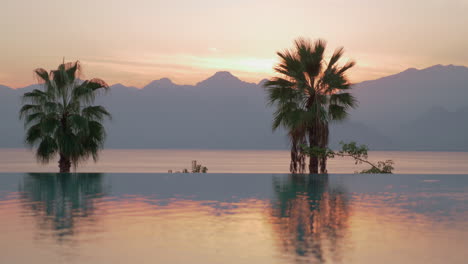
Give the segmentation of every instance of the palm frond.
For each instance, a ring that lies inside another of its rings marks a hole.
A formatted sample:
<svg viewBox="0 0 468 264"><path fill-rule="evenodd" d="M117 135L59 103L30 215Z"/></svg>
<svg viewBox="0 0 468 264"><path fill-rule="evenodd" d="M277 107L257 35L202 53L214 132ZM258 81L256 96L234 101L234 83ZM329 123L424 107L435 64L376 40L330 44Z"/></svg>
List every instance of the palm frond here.
<svg viewBox="0 0 468 264"><path fill-rule="evenodd" d="M69 116L68 117L67 119L69 127L73 132L77 134L81 132L83 132L84 135L87 135L89 130L89 125L88 127L89 120L83 116L78 114L73 114Z"/></svg>
<svg viewBox="0 0 468 264"><path fill-rule="evenodd" d="M357 64L353 61L351 61L347 63L338 70L339 75L340 74L343 74L348 70L356 65Z"/></svg>
<svg viewBox="0 0 468 264"><path fill-rule="evenodd" d="M41 130L44 135L52 136L55 132L56 130L60 128L61 124L59 118L58 120L59 116L55 113L50 113L43 118L40 123L41 127Z"/></svg>
<svg viewBox="0 0 468 264"><path fill-rule="evenodd" d="M56 142L52 137L46 136L47 137L43 137L37 149L36 154L37 159L42 163L47 163L57 155L58 146L57 146Z"/></svg>
<svg viewBox="0 0 468 264"><path fill-rule="evenodd" d="M100 79L95 78L88 81L84 81L81 85L77 86L73 91L73 93L71 101L75 102L77 101L81 101L85 103L85 104L89 104L93 102L95 99L96 95L98 95L100 90L108 91L109 89L109 85L102 80Z"/></svg>
<svg viewBox="0 0 468 264"><path fill-rule="evenodd" d="M37 78L37 81L40 83L46 83L46 84L50 82L49 75L49 74L45 69L41 68L38 68L34 70L34 72Z"/></svg>
<svg viewBox="0 0 468 264"><path fill-rule="evenodd" d="M20 119L24 119L26 116L30 114L41 113L43 112L43 108L41 105L37 104L26 104L22 106L19 112L19 115Z"/></svg>
<svg viewBox="0 0 468 264"><path fill-rule="evenodd" d="M26 131L25 143L31 146L35 146L42 138L42 132L40 123L29 127Z"/></svg>
<svg viewBox="0 0 468 264"><path fill-rule="evenodd" d="M90 106L83 108L81 114L86 118L90 120L97 121L101 121L106 117L110 119L111 119L111 114L102 106Z"/></svg>
<svg viewBox="0 0 468 264"><path fill-rule="evenodd" d="M339 60L342 56L344 52L344 48L340 47L341 48L336 49L331 57L327 67L330 69L335 66L335 65Z"/></svg>
<svg viewBox="0 0 468 264"><path fill-rule="evenodd" d="M358 106L358 102L354 96L349 93L345 92L341 93L338 93L330 95L330 102L331 106L333 104L340 105L346 107L345 110L347 110L351 108L355 108Z"/></svg>
<svg viewBox="0 0 468 264"><path fill-rule="evenodd" d="M49 94L43 91L36 89L33 90L33 91L25 93L22 97L22 101L25 103L42 104L46 102L48 100Z"/></svg>
<svg viewBox="0 0 468 264"><path fill-rule="evenodd" d="M329 111L328 112L330 119L330 120L339 121L346 119L346 118L348 115L347 111L345 106L343 106L335 104L331 104L329 107Z"/></svg>
<svg viewBox="0 0 468 264"><path fill-rule="evenodd" d="M40 121L45 118L45 113L43 112L35 112L37 113L32 113L24 116L24 120L25 126L34 122L36 122L36 123Z"/></svg>

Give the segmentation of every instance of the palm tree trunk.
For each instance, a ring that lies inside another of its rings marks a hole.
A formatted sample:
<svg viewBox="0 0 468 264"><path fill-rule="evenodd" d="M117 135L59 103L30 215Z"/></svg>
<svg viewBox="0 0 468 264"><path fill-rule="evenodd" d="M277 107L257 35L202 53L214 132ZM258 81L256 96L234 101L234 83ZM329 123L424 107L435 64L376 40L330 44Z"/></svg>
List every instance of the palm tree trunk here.
<svg viewBox="0 0 468 264"><path fill-rule="evenodd" d="M318 157L312 156L310 156L309 165L309 173L312 174L318 174L318 166L319 164Z"/></svg>
<svg viewBox="0 0 468 264"><path fill-rule="evenodd" d="M326 165L327 167L326 161L327 163L327 157L321 157L320 162L320 174L326 174L327 172Z"/></svg>
<svg viewBox="0 0 468 264"><path fill-rule="evenodd" d="M59 165L60 173L69 173L70 171L71 163L70 158L65 155L61 152L60 153ZM67 132L67 112L63 113L61 120L60 120L63 132L65 135Z"/></svg>
<svg viewBox="0 0 468 264"><path fill-rule="evenodd" d="M60 173L69 173L70 171L71 166L71 162L69 158L65 156L61 153L60 154L59 165Z"/></svg>
<svg viewBox="0 0 468 264"><path fill-rule="evenodd" d="M291 153L290 172L294 174L296 173L300 173L301 174L305 173L305 156L300 146L303 144L307 144L307 142L304 135L301 131L296 131L292 130L289 134L291 141Z"/></svg>
<svg viewBox="0 0 468 264"><path fill-rule="evenodd" d="M310 154L309 165L309 173L312 174L318 174L319 161L318 157L311 155ZM317 135L315 135L317 130L316 128L309 130L309 147L313 148L318 146L318 139Z"/></svg>
<svg viewBox="0 0 468 264"><path fill-rule="evenodd" d="M320 136L321 141L319 144L321 149L326 149L328 148L329 138L329 130L328 123L326 122L322 124L321 131L321 138ZM320 172L322 174L326 174L327 172L327 158L328 157L324 156L322 157L321 157L319 162Z"/></svg>

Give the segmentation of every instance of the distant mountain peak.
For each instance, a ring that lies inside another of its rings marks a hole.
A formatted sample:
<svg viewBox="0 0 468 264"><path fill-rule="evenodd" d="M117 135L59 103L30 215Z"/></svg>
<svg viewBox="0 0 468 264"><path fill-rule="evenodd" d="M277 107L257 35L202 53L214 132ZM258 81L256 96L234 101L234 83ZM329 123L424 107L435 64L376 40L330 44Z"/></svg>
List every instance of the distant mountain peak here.
<svg viewBox="0 0 468 264"><path fill-rule="evenodd" d="M265 79L267 78L263 79L259 82L258 83L257 85L262 86L262 88L264 84L268 81L269 81L269 79Z"/></svg>
<svg viewBox="0 0 468 264"><path fill-rule="evenodd" d="M420 70L423 71L427 72L438 71L457 71L459 70L464 71L468 71L468 68L464 66L450 64L446 65L439 64Z"/></svg>
<svg viewBox="0 0 468 264"><path fill-rule="evenodd" d="M429 71L440 71L453 69L458 68L466 68L462 66L456 66L452 64L448 65L437 64L435 65L420 69L414 68L414 67L406 69L405 71L399 73L399 74L408 73L426 72Z"/></svg>
<svg viewBox="0 0 468 264"><path fill-rule="evenodd" d="M211 78L215 77L218 78L238 78L236 77L229 72L227 71L219 71L215 73Z"/></svg>
<svg viewBox="0 0 468 264"><path fill-rule="evenodd" d="M168 87L175 86L171 79L167 78L162 78L158 80L155 80L151 82L143 88L159 88L164 87L162 88Z"/></svg>
<svg viewBox="0 0 468 264"><path fill-rule="evenodd" d="M223 81L229 81L233 80L234 81L241 81L240 79L229 72L227 71L218 71L211 77L204 81L210 80Z"/></svg>
<svg viewBox="0 0 468 264"><path fill-rule="evenodd" d="M132 90L137 89L136 87L132 87L124 85L121 83L117 83L115 84L114 84L110 86L111 90L116 90L114 89L121 90Z"/></svg>
<svg viewBox="0 0 468 264"><path fill-rule="evenodd" d="M218 71L212 76L205 80L198 83L197 82L197 86L200 85L221 85L229 83L238 82L244 82L238 78L227 71Z"/></svg>
<svg viewBox="0 0 468 264"><path fill-rule="evenodd" d="M450 64L448 65L437 64L432 66L420 69L414 68L409 68L401 72L372 80L369 80L358 83L358 85L365 85L369 83L373 83L381 81L392 80L404 78L417 78L423 74L443 74L453 72L462 73L468 73L468 67L457 65Z"/></svg>
<svg viewBox="0 0 468 264"><path fill-rule="evenodd" d="M11 90L11 88L7 86L3 85L0 84L0 89L6 89Z"/></svg>
<svg viewBox="0 0 468 264"><path fill-rule="evenodd" d="M174 84L171 79L167 78L161 78L161 79L154 81L160 84L170 85Z"/></svg>
<svg viewBox="0 0 468 264"><path fill-rule="evenodd" d="M411 68L409 68L402 72L400 73L408 73L415 72L419 71L419 70L413 67Z"/></svg>
<svg viewBox="0 0 468 264"><path fill-rule="evenodd" d="M123 87L127 87L121 83L116 83L109 86L112 87L120 87L118 88Z"/></svg>

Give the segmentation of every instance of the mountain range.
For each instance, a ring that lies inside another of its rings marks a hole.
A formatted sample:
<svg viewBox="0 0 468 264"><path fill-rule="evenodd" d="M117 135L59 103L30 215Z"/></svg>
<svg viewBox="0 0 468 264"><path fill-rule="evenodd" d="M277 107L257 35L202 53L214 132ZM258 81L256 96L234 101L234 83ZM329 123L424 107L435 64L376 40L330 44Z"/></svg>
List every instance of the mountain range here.
<svg viewBox="0 0 468 264"><path fill-rule="evenodd" d="M189 148L212 149L288 149L288 141L285 131L281 129L273 133L271 127L273 108L266 106L266 95L262 86L264 80L258 83L244 82L230 73L224 71L216 73L211 77L194 85L179 85L166 78L153 81L141 89L120 84L112 85L109 94L97 98L97 103L102 104L112 113L113 119L106 123L108 134L105 147L112 148ZM405 150L468 151L468 77L468 67L436 65L425 69L409 69L397 74L378 79L355 84L352 90L359 102L359 107L350 112L350 117L346 122L331 124L331 146L336 147L339 141L355 141L364 144L375 150ZM23 147L24 128L18 117L22 93L41 87L36 85L15 89L0 85L0 148Z"/></svg>

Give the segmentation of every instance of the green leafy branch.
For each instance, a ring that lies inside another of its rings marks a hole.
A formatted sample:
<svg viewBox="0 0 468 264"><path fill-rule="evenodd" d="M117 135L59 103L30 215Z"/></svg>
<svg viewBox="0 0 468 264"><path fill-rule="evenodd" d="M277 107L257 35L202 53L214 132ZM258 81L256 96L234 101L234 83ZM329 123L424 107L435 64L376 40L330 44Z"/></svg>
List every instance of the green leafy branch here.
<svg viewBox="0 0 468 264"><path fill-rule="evenodd" d="M305 154L309 156L313 156L321 158L325 157L330 158L334 158L335 156L344 157L350 157L354 159L356 165L364 163L370 165L371 168L362 171L359 173L391 173L394 169L394 164L393 160L378 161L377 163L373 163L368 160L368 147L365 145L359 145L355 142L345 143L340 141L341 150L337 151L334 151L328 148L310 147L301 144L302 150Z"/></svg>

